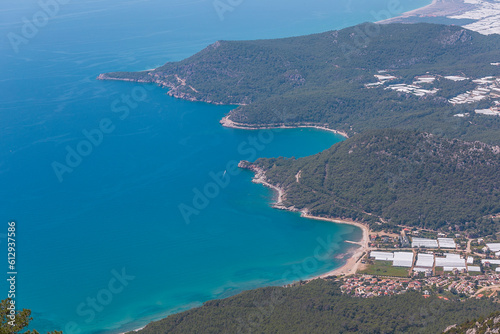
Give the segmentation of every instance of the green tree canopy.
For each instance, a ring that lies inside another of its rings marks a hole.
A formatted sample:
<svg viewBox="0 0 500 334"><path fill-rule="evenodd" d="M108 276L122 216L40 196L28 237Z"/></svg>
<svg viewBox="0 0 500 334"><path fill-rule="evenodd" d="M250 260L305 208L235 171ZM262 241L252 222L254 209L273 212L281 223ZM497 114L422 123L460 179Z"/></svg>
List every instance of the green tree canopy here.
<svg viewBox="0 0 500 334"><path fill-rule="evenodd" d="M1 317L0 334L14 334L18 333L29 334L39 334L39 332L35 330L29 330L23 331L29 324L32 319L31 314L31 310L27 309L24 309L16 311L14 319L12 319L11 314L11 299L6 299L1 301L0 307ZM48 334L62 334L62 331L53 331Z"/></svg>

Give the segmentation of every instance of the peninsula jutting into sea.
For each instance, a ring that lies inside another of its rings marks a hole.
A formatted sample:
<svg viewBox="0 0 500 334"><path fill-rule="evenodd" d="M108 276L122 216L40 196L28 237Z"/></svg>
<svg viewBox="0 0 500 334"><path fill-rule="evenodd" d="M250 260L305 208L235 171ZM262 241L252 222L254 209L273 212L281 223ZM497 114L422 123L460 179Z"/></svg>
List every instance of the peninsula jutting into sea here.
<svg viewBox="0 0 500 334"><path fill-rule="evenodd" d="M156 84L169 88L168 94L178 98L217 104L232 104L239 105L220 121L225 127L250 128L313 126L332 129L348 137L367 129L378 128L406 128L438 133L448 137L470 140L482 140L492 144L499 144L496 129L498 118L476 116L483 114L494 115L498 114L500 67L498 63L499 34L485 35L456 26L423 23L378 25L367 23L358 26L314 35L274 40L246 41L218 41L192 57L179 62L168 63L151 71L137 72L116 72L99 75L99 80L122 80ZM246 56L256 52L261 56L255 58Z"/></svg>

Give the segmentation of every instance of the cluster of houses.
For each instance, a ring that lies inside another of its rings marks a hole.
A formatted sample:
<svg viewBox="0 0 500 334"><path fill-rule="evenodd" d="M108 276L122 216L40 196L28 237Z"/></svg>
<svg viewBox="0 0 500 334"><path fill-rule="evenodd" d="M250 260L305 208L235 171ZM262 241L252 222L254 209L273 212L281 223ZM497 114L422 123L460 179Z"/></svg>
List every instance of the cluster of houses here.
<svg viewBox="0 0 500 334"><path fill-rule="evenodd" d="M457 293L461 293L470 296L475 294L476 290L475 286L476 286L474 282L470 281L462 280L458 280L460 281L454 281L448 285L447 290L451 291L455 290Z"/></svg>
<svg viewBox="0 0 500 334"><path fill-rule="evenodd" d="M364 298L379 296L393 295L401 293L408 290L421 290L423 284L417 280L387 278L383 279L367 276L356 276L349 278L343 280L343 284L340 288L343 293L350 294L359 297L366 297Z"/></svg>
<svg viewBox="0 0 500 334"><path fill-rule="evenodd" d="M477 293L480 289L488 287L497 286L500 284L500 275L480 275L472 277L468 276L459 276L447 275L422 279L386 278L381 278L374 276L360 275L342 279L342 284L340 288L343 293L365 298L380 296L393 295L403 293L409 290L422 291L427 296L430 294L428 290L437 290L448 291L457 294L462 294L468 297L475 296L479 298L484 296Z"/></svg>
<svg viewBox="0 0 500 334"><path fill-rule="evenodd" d="M426 278L422 283L425 286L430 288L432 287L441 288L448 291L452 291L454 290L458 293L462 293L468 296L472 296L476 294L479 289L486 287L495 286L500 284L500 275L496 274L491 275L478 275L473 277L467 276L453 276L449 275Z"/></svg>

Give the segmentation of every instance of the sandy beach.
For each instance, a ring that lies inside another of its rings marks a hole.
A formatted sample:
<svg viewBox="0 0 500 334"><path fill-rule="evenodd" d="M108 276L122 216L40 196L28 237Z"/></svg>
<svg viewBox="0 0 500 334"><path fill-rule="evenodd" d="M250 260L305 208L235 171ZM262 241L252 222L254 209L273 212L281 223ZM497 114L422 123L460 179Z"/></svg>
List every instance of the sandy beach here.
<svg viewBox="0 0 500 334"><path fill-rule="evenodd" d="M358 248L351 248L347 255L351 255L343 266L312 278L313 279L322 278L335 275L337 276L342 275L350 275L356 273L361 263L361 258L365 253L369 251L369 239L370 231L367 225L351 220L345 219L320 217L311 215L305 210L301 210L301 217L311 219L326 221L341 224L345 224L355 226L362 230L362 237L360 241L344 241L359 246ZM286 207L283 203L284 196L285 194L283 189L267 182L265 174L263 170L253 170L257 173L251 182L262 184L274 190L277 194L276 202L273 203L273 207L291 211L298 211L291 207Z"/></svg>
<svg viewBox="0 0 500 334"><path fill-rule="evenodd" d="M329 218L313 216L303 212L301 217L312 219L333 222L333 223L342 224L352 225L358 227L363 231L363 235L361 240L357 242L349 241L345 241L357 245L361 247L351 249L349 253L350 257L349 258L344 265L326 273L317 276L311 279L322 278L335 275L337 276L342 275L351 275L356 273L361 263L361 258L365 253L369 251L369 237L370 231L368 227L364 224L350 220L346 220L333 218Z"/></svg>
<svg viewBox="0 0 500 334"><path fill-rule="evenodd" d="M422 17L447 17L453 15L458 15L475 8L474 4L467 3L463 0L433 0L432 3L426 6L400 14L399 16L376 22L380 24L396 23L400 23L411 22L406 20L411 18Z"/></svg>
<svg viewBox="0 0 500 334"><path fill-rule="evenodd" d="M433 0L431 4L406 12L403 13L396 17L391 18L384 20L376 22L375 23L381 24L385 24L394 22L398 22L400 19L418 15L425 13L429 12L428 11L433 9L438 3L442 1L443 0Z"/></svg>
<svg viewBox="0 0 500 334"><path fill-rule="evenodd" d="M300 125L288 126L284 125L274 126L261 126L251 125L247 126L243 124L235 122L229 119L229 115L220 120L220 124L225 127L239 129L251 130L272 129L281 129L304 128L314 128L332 132L341 135L346 138L350 138L349 137L346 132L339 130L331 129L324 126L314 125L315 124L307 125Z"/></svg>

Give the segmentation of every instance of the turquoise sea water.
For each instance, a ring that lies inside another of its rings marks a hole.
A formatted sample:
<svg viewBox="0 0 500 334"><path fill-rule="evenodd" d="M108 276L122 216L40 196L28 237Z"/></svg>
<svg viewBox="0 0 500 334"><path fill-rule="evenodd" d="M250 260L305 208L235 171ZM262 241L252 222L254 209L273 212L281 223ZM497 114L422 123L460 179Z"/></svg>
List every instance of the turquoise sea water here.
<svg viewBox="0 0 500 334"><path fill-rule="evenodd" d="M384 12L394 14L426 5L429 1L395 1L278 1L266 2L244 1L219 16L212 1L133 1L87 0L51 6L45 23L39 2L4 0L0 5L0 215L0 245L5 258L7 221L17 221L17 275L16 298L18 306L33 309L34 327L42 331L65 328L65 333L116 333L143 326L149 321L215 298L228 296L243 290L306 278L340 266L339 255L347 250L344 238L358 238L361 232L353 227L303 219L298 214L272 209L269 205L274 195L269 189L251 182L253 174L244 170L235 175L228 166L236 160L278 156L299 157L319 152L343 139L331 132L309 129L290 129L278 131L250 131L222 128L218 122L232 107L175 100L157 87L124 82L105 82L94 80L99 73L118 70L142 70L187 57L219 39L245 39L281 37L314 33L379 19ZM55 162L65 165L68 149L86 152L80 161L74 160L71 172L63 173L61 183L53 168ZM184 203L198 210L186 220L178 208ZM30 32L24 25L36 19L40 27ZM85 147L86 133L93 134L94 145ZM7 285L3 279L0 288L2 299L7 296ZM207 194L209 198L199 199L198 191ZM94 129L106 129L101 138ZM25 39L13 43L14 34ZM323 256L328 246L333 250L328 256ZM225 176L219 185L213 178Z"/></svg>

